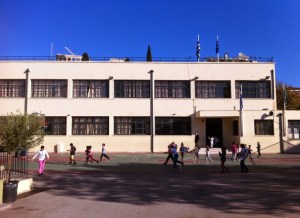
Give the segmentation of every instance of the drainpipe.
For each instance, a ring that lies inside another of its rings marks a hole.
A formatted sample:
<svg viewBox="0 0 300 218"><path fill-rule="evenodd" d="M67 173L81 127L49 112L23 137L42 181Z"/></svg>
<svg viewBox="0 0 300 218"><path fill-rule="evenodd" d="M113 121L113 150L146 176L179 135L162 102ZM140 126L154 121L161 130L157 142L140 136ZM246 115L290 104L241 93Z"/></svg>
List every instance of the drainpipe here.
<svg viewBox="0 0 300 218"><path fill-rule="evenodd" d="M154 145L153 145L154 143L154 125L153 121L154 123L153 108L153 72L155 71L151 70L148 72L150 75L150 150L153 154L154 150L154 147L153 149Z"/></svg>

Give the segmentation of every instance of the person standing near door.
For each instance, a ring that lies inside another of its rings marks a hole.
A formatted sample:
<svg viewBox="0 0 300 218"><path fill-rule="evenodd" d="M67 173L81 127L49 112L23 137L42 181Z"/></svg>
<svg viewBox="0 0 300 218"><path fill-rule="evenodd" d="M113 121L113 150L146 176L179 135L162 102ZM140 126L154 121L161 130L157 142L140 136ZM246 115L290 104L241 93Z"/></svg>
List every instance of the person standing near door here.
<svg viewBox="0 0 300 218"><path fill-rule="evenodd" d="M195 134L195 138L194 143L195 141L195 148L198 144L199 138L199 136L197 132Z"/></svg>

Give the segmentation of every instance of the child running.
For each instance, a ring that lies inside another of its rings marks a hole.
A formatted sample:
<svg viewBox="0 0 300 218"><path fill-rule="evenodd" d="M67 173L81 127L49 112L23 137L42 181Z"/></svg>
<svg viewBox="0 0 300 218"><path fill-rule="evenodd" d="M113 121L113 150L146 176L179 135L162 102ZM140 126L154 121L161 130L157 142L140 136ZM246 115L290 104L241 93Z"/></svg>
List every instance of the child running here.
<svg viewBox="0 0 300 218"><path fill-rule="evenodd" d="M49 160L49 155L47 151L44 148L44 146L41 146L40 151L31 159L34 160L37 156L39 160L39 176L43 175L44 170L46 161L46 156Z"/></svg>
<svg viewBox="0 0 300 218"><path fill-rule="evenodd" d="M99 161L93 158L92 151L91 150L91 146L86 146L85 155L86 153L86 164L87 166L89 160L92 164L93 161L97 161L95 162L99 163Z"/></svg>
<svg viewBox="0 0 300 218"><path fill-rule="evenodd" d="M102 146L102 152L100 157L100 161L102 161L103 156L107 158L109 161L110 159L108 155L107 157L107 152L105 147L105 143L103 143Z"/></svg>

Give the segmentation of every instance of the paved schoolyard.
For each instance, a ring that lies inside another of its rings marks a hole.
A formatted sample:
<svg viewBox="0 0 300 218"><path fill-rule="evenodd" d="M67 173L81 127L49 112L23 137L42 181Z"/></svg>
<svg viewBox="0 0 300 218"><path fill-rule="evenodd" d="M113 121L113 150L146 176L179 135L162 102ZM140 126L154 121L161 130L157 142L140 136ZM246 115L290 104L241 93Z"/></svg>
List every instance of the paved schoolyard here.
<svg viewBox="0 0 300 218"><path fill-rule="evenodd" d="M37 161L29 163L30 173L34 178L35 192L18 197L17 201L0 211L0 216L7 217L248 217L252 216L261 217L297 217L300 213L300 155L266 155L261 158L248 159L246 163L250 169L249 173L239 173L239 163L228 160L229 173L221 174L219 157L213 156L214 162L206 165L203 154L199 164L193 163L193 158L190 153L185 160L185 165L181 168L174 169L170 162L166 166L162 164L166 158L166 154L132 154L126 153L110 154L111 160L84 166L85 161L83 153L77 154L77 166L67 166L68 154L60 154L50 153L50 159L46 165L45 176L37 177Z"/></svg>

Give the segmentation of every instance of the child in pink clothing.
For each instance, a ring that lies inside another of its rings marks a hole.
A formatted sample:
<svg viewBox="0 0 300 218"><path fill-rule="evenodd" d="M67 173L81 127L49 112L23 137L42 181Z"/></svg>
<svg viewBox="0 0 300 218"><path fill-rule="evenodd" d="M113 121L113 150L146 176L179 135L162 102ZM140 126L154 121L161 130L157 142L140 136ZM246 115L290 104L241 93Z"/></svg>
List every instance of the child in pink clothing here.
<svg viewBox="0 0 300 218"><path fill-rule="evenodd" d="M46 161L46 156L49 160L49 155L47 151L45 149L44 151L44 146L41 146L40 151L38 151L38 153L31 159L34 160L37 156L39 160L39 176L43 175L44 170Z"/></svg>
<svg viewBox="0 0 300 218"><path fill-rule="evenodd" d="M87 146L85 151L86 157L86 166L89 160L90 160L91 164L93 161L97 161L95 162L99 163L99 161L93 158L92 151L91 150L91 146Z"/></svg>

